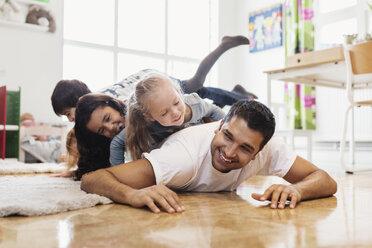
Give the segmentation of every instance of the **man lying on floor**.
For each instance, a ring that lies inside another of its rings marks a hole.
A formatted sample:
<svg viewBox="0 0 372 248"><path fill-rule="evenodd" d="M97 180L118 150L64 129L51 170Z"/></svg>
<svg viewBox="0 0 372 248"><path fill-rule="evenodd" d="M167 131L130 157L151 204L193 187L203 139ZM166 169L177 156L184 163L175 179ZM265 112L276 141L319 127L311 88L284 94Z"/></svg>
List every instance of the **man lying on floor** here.
<svg viewBox="0 0 372 248"><path fill-rule="evenodd" d="M182 212L184 208L176 193L171 190L180 191L213 192L235 190L243 181L255 175L276 175L284 178L290 185L278 184L270 186L263 194L252 193L253 198L260 201L270 200L272 209L284 209L286 200L290 200L289 208L295 208L296 204L302 200L329 196L337 192L337 184L326 172L318 168L310 162L298 156L278 137L271 138L275 129L275 120L273 115L266 106L256 101L248 101L242 100L233 105L224 120L188 128L178 132L169 137L161 147L143 155L143 159L85 174L82 178L81 187L85 191L105 196L117 202L128 204L134 207L141 207L146 206L156 213L162 208L169 213Z"/></svg>

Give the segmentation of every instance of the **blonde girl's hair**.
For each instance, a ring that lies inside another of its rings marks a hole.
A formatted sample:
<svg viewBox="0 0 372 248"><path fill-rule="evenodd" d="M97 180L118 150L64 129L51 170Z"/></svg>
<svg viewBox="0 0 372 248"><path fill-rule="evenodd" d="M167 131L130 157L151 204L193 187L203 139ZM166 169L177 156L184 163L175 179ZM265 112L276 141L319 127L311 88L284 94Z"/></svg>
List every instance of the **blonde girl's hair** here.
<svg viewBox="0 0 372 248"><path fill-rule="evenodd" d="M67 160L67 170L71 169L73 167L78 164L77 163L79 158L77 148L77 140L76 138L74 129L71 129L68 133L66 139ZM74 148L73 143L75 143L76 144ZM73 150L74 149L76 150Z"/></svg>
<svg viewBox="0 0 372 248"><path fill-rule="evenodd" d="M149 133L148 128L151 123L152 122L145 117L151 114L148 111L149 102L151 99L151 94L153 94L159 86L161 82L167 81L167 82L171 83L174 88L179 94L182 99L182 92L179 86L174 83L168 78L163 76L157 75L153 75L138 83L134 92L129 99L127 116L126 121L126 146L131 155L133 160L140 159L143 152L149 152L157 146L154 140Z"/></svg>

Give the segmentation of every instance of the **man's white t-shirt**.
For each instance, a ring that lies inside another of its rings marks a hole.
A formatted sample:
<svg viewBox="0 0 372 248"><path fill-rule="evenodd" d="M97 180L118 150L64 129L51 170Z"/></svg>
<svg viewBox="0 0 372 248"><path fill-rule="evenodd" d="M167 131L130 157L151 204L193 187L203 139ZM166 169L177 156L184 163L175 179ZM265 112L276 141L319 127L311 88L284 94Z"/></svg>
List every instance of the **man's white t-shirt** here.
<svg viewBox="0 0 372 248"><path fill-rule="evenodd" d="M174 190L206 192L227 191L235 190L246 179L255 175L274 175L282 177L286 175L296 159L296 155L284 142L280 137L273 137L257 155L255 159L249 162L246 166L241 169L233 170L227 173L223 173L216 170L213 166L211 160L211 143L214 136L214 131L219 127L220 121L206 124L190 127L182 130L170 136L161 147L143 155L152 165L154 171L157 184L163 184Z"/></svg>

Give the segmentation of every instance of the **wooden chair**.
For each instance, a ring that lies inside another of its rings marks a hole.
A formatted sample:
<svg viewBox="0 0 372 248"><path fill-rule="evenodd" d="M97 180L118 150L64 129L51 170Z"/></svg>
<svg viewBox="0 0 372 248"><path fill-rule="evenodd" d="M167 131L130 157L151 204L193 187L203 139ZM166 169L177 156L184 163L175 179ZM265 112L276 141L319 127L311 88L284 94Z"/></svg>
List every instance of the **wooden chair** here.
<svg viewBox="0 0 372 248"><path fill-rule="evenodd" d="M344 51L346 70L346 92L349 103L349 105L346 111L345 116L342 138L340 145L340 160L341 164L347 173L353 173L359 171L370 171L372 168L368 169L355 169L355 147L354 124L354 107L372 106L372 100L354 101L354 90L362 88L370 88L372 81L372 42L366 42L353 45L345 46ZM347 129L350 111L351 111L351 125L349 146L350 150L350 166L347 165L344 158L345 152Z"/></svg>

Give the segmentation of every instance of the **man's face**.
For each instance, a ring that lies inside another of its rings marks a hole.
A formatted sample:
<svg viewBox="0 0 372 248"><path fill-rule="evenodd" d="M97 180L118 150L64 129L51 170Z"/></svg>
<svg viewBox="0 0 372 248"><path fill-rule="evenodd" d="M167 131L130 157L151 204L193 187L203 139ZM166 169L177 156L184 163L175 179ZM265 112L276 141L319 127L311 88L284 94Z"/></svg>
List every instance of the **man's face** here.
<svg viewBox="0 0 372 248"><path fill-rule="evenodd" d="M72 108L67 108L62 111L62 115L66 116L70 122L74 122L75 120L75 112L76 108L74 107L70 107Z"/></svg>
<svg viewBox="0 0 372 248"><path fill-rule="evenodd" d="M249 128L245 120L234 115L229 122L225 123L216 130L215 131L215 136L211 143L212 165L217 170L224 173L228 172L232 170L242 168L252 160L254 160L256 155L259 151L260 145L264 139L261 133Z"/></svg>

